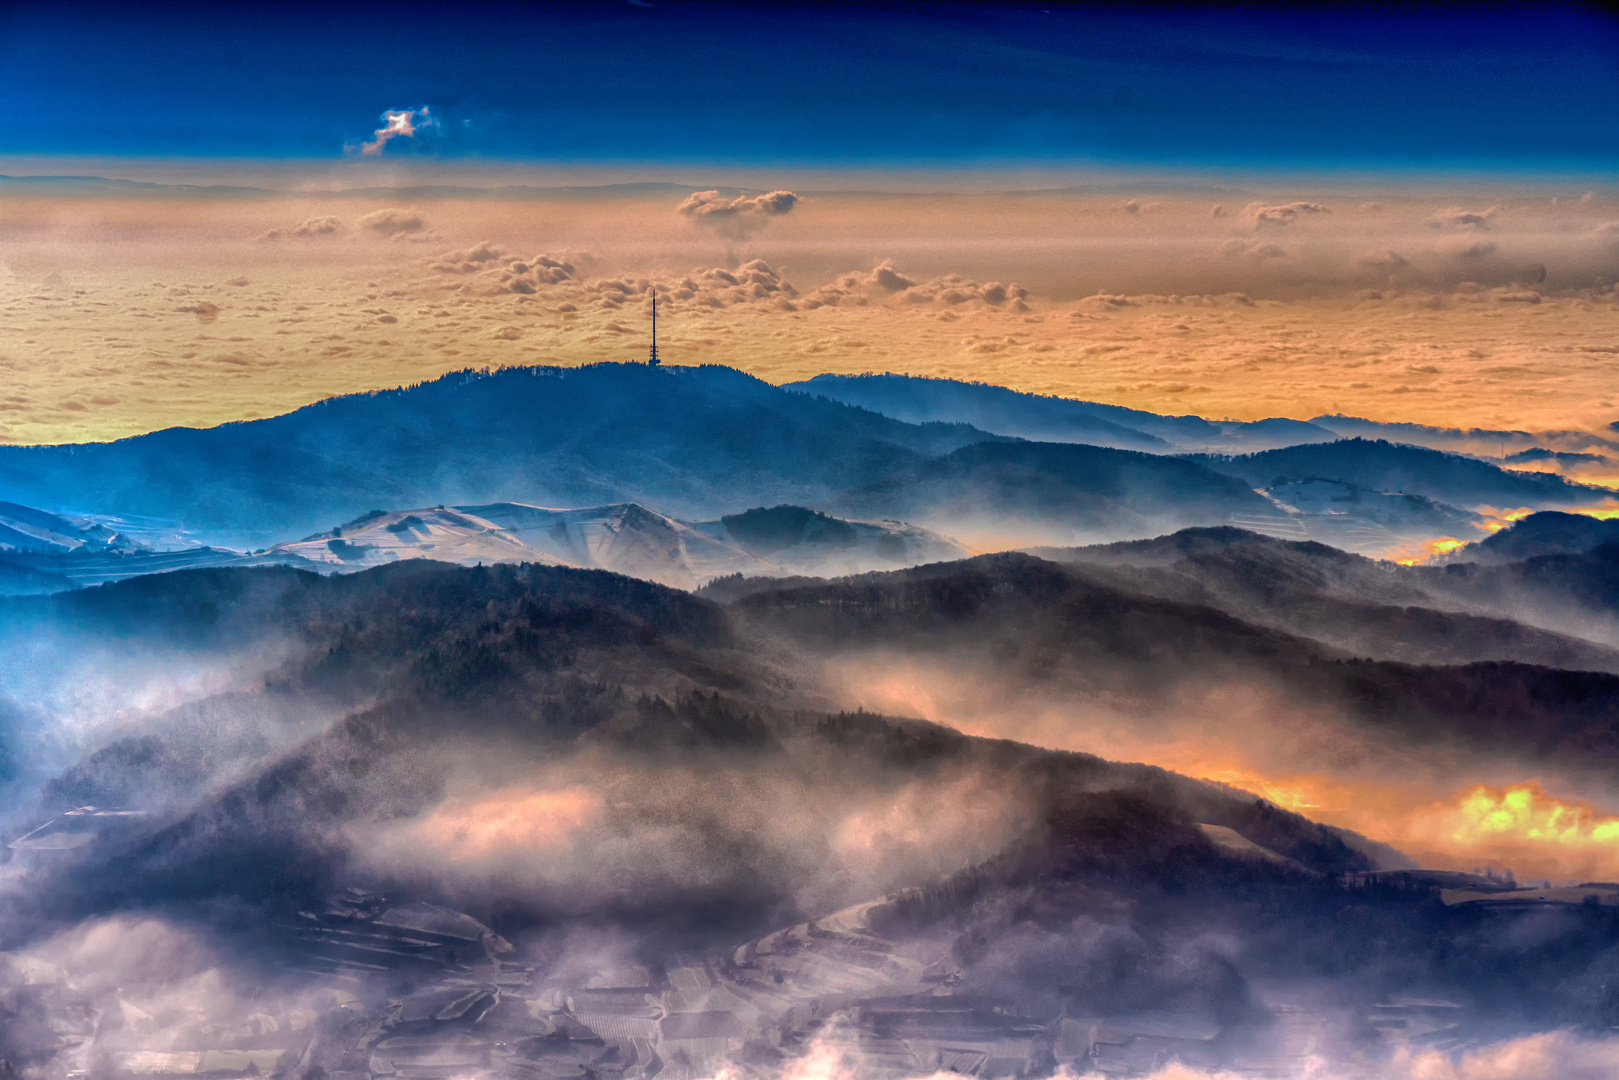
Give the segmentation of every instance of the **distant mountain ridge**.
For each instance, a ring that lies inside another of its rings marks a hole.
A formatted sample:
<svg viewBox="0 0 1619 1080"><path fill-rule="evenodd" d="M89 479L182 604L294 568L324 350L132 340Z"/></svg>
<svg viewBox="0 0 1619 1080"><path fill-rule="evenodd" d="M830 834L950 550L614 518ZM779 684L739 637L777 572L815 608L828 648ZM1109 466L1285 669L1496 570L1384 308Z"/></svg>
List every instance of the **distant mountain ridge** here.
<svg viewBox="0 0 1619 1080"><path fill-rule="evenodd" d="M85 175L0 175L0 190L16 189L31 193L152 196L262 198L401 198L506 199L623 196L673 196L714 189L731 196L745 194L743 189L652 181L589 185L538 186L532 185L502 185L490 186L431 184L337 188L320 191L281 189L241 185L206 185L163 183Z"/></svg>
<svg viewBox="0 0 1619 1080"><path fill-rule="evenodd" d="M1332 442L1287 447L1239 456L1208 454L1187 455L1190 459L1264 489L1285 482L1328 479L1378 492L1400 492L1466 508L1489 502L1499 508L1595 505L1616 496L1608 489L1572 483L1556 475L1505 470L1488 462L1428 448L1353 437Z"/></svg>
<svg viewBox="0 0 1619 1080"><path fill-rule="evenodd" d="M1513 604L1497 604L1455 588L1457 575L1437 574L1426 568L1392 566L1317 543L1289 541L1228 527L1189 529L1164 537L1083 548L1035 548L1032 554L1078 566L1118 586L1149 595L1216 608L1252 624L1278 629L1361 657L1410 663L1453 664L1511 660L1564 669L1619 673L1619 647L1524 623Z"/></svg>
<svg viewBox="0 0 1619 1080"><path fill-rule="evenodd" d="M1573 464L1580 460L1611 461L1606 453L1619 452L1619 438L1580 430L1544 431L1446 428L1420 424L1383 422L1337 414L1317 416L1306 420L1278 417L1247 421L1164 414L1059 396L1016 391L988 383L892 373L867 373L858 375L826 374L785 385L911 421L954 421L1039 441L1077 441L1154 452L1254 453L1270 449L1351 438L1377 439L1506 462L1545 461Z"/></svg>
<svg viewBox="0 0 1619 1080"><path fill-rule="evenodd" d="M1020 392L990 384L889 373L854 375L824 374L786 386L916 423L946 421L967 423L996 433L1040 441L1082 442L1101 446L1161 453L1211 449L1258 449L1339 438L1336 432L1313 423L1283 418L1247 422L1233 421L1216 422L1192 415L1168 416L1125 407L1054 396Z"/></svg>
<svg viewBox="0 0 1619 1080"><path fill-rule="evenodd" d="M872 514L882 511L957 535L1099 537L1107 535L1153 535L1196 523L1229 520L1234 514L1275 514L1273 506L1239 480L1219 475L1190 460L1076 443L982 442L922 462L844 496L833 505L855 513Z"/></svg>
<svg viewBox="0 0 1619 1080"><path fill-rule="evenodd" d="M578 368L538 367L458 372L417 386L333 398L272 418L201 429L175 428L107 443L60 446L0 446L0 499L49 511L92 510L106 520L164 519L194 544L256 549L325 530L376 508L465 507L503 503L556 507L646 506L683 523L713 521L748 507L794 506L852 519L906 521L982 549L1043 543L1067 545L1146 537L1187 527L1235 524L1380 555L1481 524L1474 507L1541 509L1602 504L1612 492L1439 451L1357 439L1306 442L1246 455L1165 453L1193 438L1223 447L1329 439L1333 433L1283 418L1244 424L1151 414L961 383L891 377L810 380L805 390L777 387L731 368L599 364ZM1000 432L957 421L901 419L827 396L852 388L888 394L871 404L897 409L909 393L925 406L966 404Z"/></svg>

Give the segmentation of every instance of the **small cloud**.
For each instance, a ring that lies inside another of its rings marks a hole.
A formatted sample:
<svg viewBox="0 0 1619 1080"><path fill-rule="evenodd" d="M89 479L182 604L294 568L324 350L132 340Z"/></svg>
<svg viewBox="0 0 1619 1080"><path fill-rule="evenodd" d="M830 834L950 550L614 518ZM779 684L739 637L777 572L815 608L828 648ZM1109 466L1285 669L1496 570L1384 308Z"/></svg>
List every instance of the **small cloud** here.
<svg viewBox="0 0 1619 1080"><path fill-rule="evenodd" d="M518 258L487 240L463 250L449 251L425 261L428 267L440 273L468 275L474 279L467 283L468 295L534 295L546 287L578 283L576 268L571 259L544 254Z"/></svg>
<svg viewBox="0 0 1619 1080"><path fill-rule="evenodd" d="M916 286L916 282L897 271L891 260L884 260L876 266L868 277L868 283L887 292L896 292Z"/></svg>
<svg viewBox="0 0 1619 1080"><path fill-rule="evenodd" d="M360 144L359 150L363 155L374 156L382 154L387 144L392 140L400 138L413 138L420 132L438 127L438 120L426 106L419 109L390 110L383 113L384 126L376 130L371 141Z"/></svg>
<svg viewBox="0 0 1619 1080"><path fill-rule="evenodd" d="M1329 208L1322 204L1302 201L1296 201L1286 204L1270 206L1254 203L1245 208L1245 213L1254 221L1256 226L1271 225L1289 225L1302 215L1309 215L1330 213Z"/></svg>
<svg viewBox="0 0 1619 1080"><path fill-rule="evenodd" d="M259 239L267 241L279 240L287 237L303 239L311 239L337 236L347 231L343 222L337 217L328 215L310 218L289 229L272 229L262 235Z"/></svg>
<svg viewBox="0 0 1619 1080"><path fill-rule="evenodd" d="M709 228L732 240L741 240L759 231L773 219L790 213L801 199L794 192L778 190L763 195L728 199L716 191L695 192L680 203L675 212L696 224Z"/></svg>
<svg viewBox="0 0 1619 1080"><path fill-rule="evenodd" d="M451 251L430 261L429 266L442 272L459 273L471 273L490 268L492 264L506 257L506 251L486 241L482 241L462 251Z"/></svg>
<svg viewBox="0 0 1619 1080"><path fill-rule="evenodd" d="M1227 216L1227 212L1222 204L1215 204L1211 211L1211 217L1217 219L1222 218Z"/></svg>
<svg viewBox="0 0 1619 1080"><path fill-rule="evenodd" d="M1116 207L1118 211L1133 215L1156 212L1163 209L1163 204L1159 202L1143 203L1135 199L1130 199Z"/></svg>
<svg viewBox="0 0 1619 1080"><path fill-rule="evenodd" d="M1493 206L1480 211L1456 207L1447 208L1434 213L1430 223L1437 228L1465 228L1482 229L1487 228L1490 221L1499 211L1499 206Z"/></svg>
<svg viewBox="0 0 1619 1080"><path fill-rule="evenodd" d="M870 303L874 293L877 300L889 295L898 304L952 306L976 300L993 307L1006 306L1015 311L1027 311L1027 289L1015 283L979 282L954 274L919 282L898 271L890 260L883 260L868 275L846 274L804 297L804 306L812 308L845 304L864 305Z"/></svg>
<svg viewBox="0 0 1619 1080"><path fill-rule="evenodd" d="M195 314L201 322L212 322L216 320L219 312L218 306L210 302L205 301L178 308L178 312Z"/></svg>
<svg viewBox="0 0 1619 1080"><path fill-rule="evenodd" d="M417 212L396 208L384 208L362 216L357 223L362 228L383 236L393 236L420 233L426 228L426 223Z"/></svg>

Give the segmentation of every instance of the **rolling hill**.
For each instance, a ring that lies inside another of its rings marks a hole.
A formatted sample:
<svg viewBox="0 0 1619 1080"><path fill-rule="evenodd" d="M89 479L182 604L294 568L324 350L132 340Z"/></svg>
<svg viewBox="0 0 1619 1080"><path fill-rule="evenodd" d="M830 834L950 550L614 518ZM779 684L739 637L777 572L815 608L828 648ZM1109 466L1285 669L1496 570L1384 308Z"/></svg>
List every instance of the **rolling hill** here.
<svg viewBox="0 0 1619 1080"><path fill-rule="evenodd" d="M347 521L378 506L466 505L505 501L581 506L631 501L654 505L682 518L709 518L747 506L818 502L911 463L992 436L963 425L915 425L775 387L730 369L604 364L579 369L521 368L454 374L417 387L329 399L279 417L202 429L172 429L104 444L0 448L0 493L20 503L44 507L79 506L110 514L151 514L177 518L205 542L256 547Z"/></svg>

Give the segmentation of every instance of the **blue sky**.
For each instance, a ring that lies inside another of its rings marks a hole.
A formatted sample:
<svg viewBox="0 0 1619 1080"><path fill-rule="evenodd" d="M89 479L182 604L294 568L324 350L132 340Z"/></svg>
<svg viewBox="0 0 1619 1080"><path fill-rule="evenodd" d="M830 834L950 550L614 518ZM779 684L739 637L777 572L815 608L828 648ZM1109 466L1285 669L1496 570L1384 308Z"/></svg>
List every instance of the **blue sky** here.
<svg viewBox="0 0 1619 1080"><path fill-rule="evenodd" d="M1084 163L1255 168L1448 168L1602 172L1619 162L1619 24L1593 7L1397 10L1343 16L1319 7L1290 12L1043 8L1037 5L769 6L660 1L645 3L465 5L334 4L110 6L13 3L0 8L0 99L7 103L0 155L336 160L370 137L385 111L429 109L437 123L384 146L382 155L545 163L721 163L882 167Z"/></svg>

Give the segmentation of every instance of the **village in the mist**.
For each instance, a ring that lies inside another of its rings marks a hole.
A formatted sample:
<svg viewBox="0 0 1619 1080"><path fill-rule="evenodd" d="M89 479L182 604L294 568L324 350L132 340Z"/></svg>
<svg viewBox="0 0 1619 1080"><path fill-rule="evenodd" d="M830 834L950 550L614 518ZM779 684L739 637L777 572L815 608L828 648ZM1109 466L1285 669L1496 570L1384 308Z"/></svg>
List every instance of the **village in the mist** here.
<svg viewBox="0 0 1619 1080"><path fill-rule="evenodd" d="M0 1080L1596 1080L1619 1075L1619 137L1619 23L1595 6L1490 11L785 4L632 0L624 4L59 7L22 3L0 14L0 97L20 104L0 133Z"/></svg>

